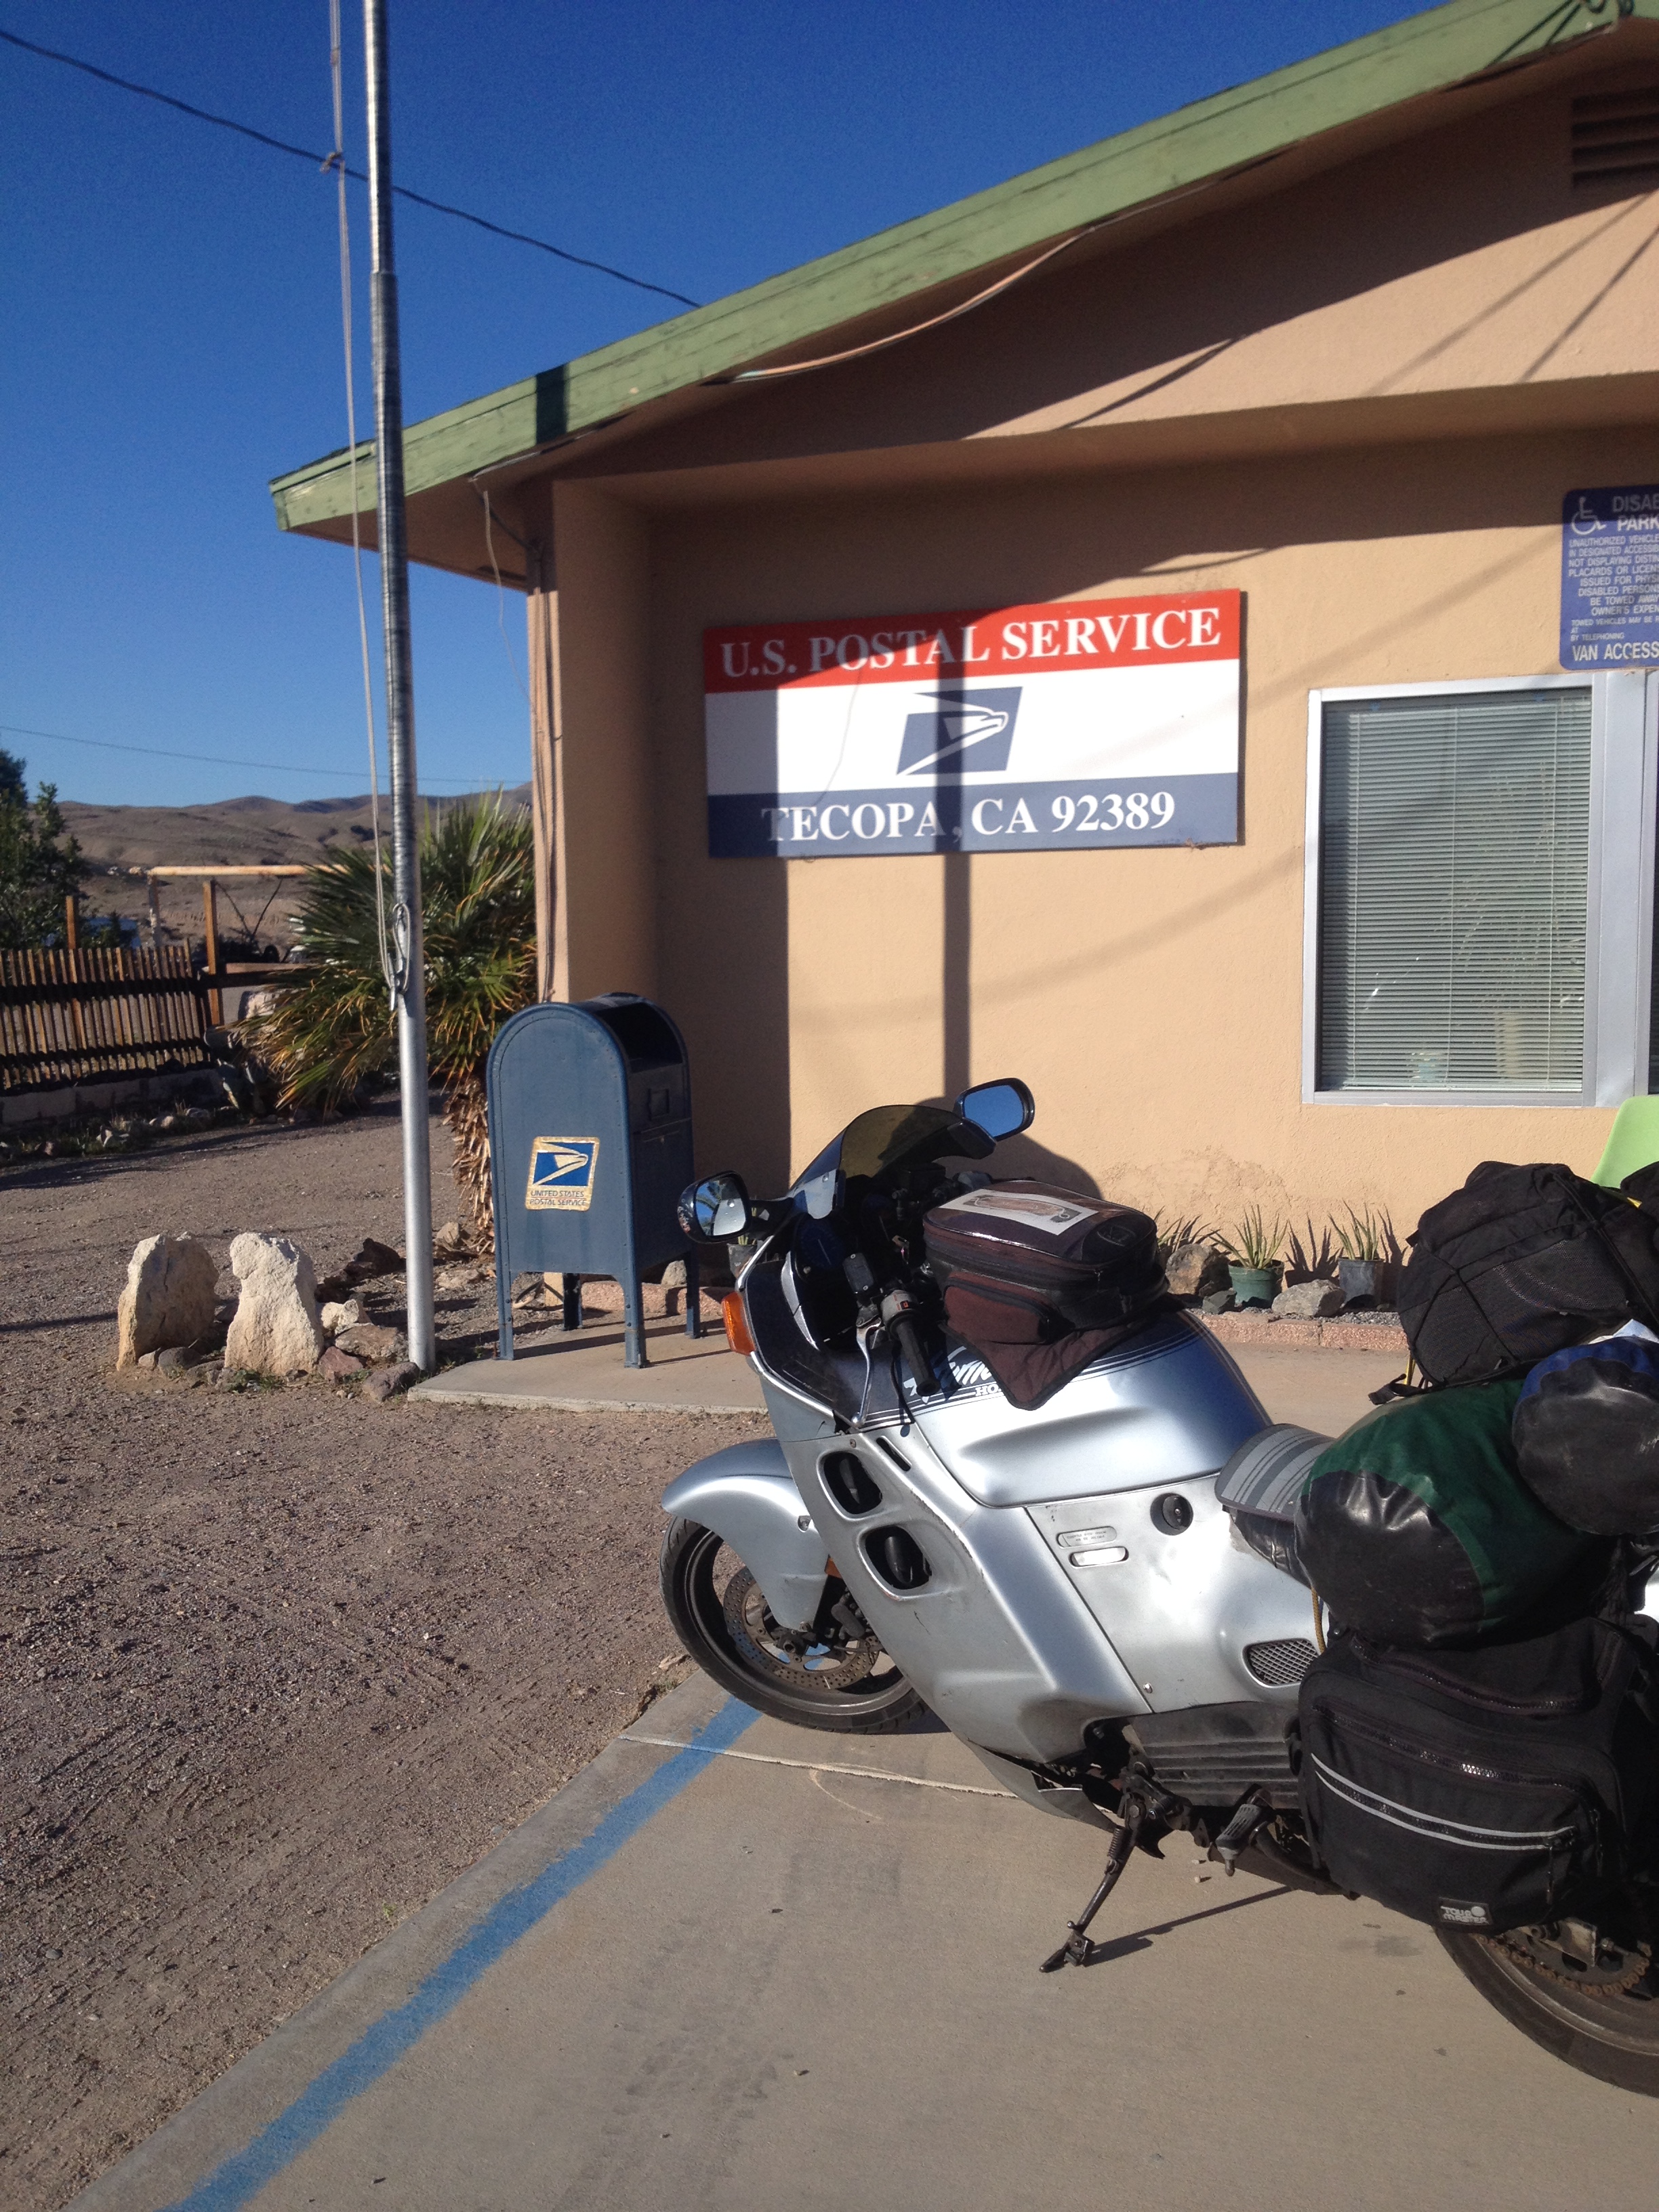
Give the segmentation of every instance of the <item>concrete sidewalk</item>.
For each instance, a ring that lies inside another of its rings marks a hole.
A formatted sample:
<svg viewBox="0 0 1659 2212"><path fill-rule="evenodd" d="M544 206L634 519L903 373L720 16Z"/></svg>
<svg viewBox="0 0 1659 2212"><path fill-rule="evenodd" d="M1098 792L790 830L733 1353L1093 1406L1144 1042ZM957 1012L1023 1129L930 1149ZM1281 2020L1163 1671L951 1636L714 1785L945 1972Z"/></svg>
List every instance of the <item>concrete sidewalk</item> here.
<svg viewBox="0 0 1659 2212"><path fill-rule="evenodd" d="M568 1335L555 1331L519 1340L518 1356L509 1362L490 1358L448 1369L416 1387L410 1398L432 1404L485 1405L522 1409L762 1412L764 1405L758 1380L749 1363L730 1352L719 1328L696 1340L685 1337L682 1321L667 1320L647 1325L648 1366L631 1370L623 1366L621 1323L591 1323ZM1396 1352L1275 1348L1232 1343L1226 1346L1273 1417L1335 1434L1367 1407L1367 1393L1401 1370L1403 1361Z"/></svg>
<svg viewBox="0 0 1659 2212"><path fill-rule="evenodd" d="M1376 1908L1223 1877L1177 1837L1161 1863L1138 1857L1098 1927L1104 1960L1048 1978L1036 1971L1097 1878L1103 1838L1003 1796L972 1756L941 1731L864 1741L751 1721L697 1677L659 1702L516 1834L76 2202L82 2212L743 2212L774 2203L801 2211L1088 2212L1127 2196L1191 2212L1217 2203L1269 2203L1291 2212L1396 2212L1401 2203L1470 2212L1555 2212L1652 2201L1656 2107L1571 2072L1520 2037L1468 1989L1429 1932Z"/></svg>
<svg viewBox="0 0 1659 2212"><path fill-rule="evenodd" d="M501 1407L528 1410L763 1412L763 1400L758 1380L748 1362L732 1353L720 1324L703 1321L704 1335L696 1340L685 1336L684 1319L667 1319L646 1324L647 1366L630 1370L623 1364L623 1328L619 1320L588 1322L579 1331L520 1332L513 1360L487 1358L443 1370L416 1386L409 1395L413 1400L436 1404Z"/></svg>

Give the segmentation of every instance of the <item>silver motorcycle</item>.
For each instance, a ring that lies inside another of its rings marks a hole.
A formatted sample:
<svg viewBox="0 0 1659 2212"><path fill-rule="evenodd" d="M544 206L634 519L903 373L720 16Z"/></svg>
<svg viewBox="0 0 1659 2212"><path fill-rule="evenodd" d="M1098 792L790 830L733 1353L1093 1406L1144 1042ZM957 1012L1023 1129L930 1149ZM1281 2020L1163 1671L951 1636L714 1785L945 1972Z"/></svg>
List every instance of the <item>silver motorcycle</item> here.
<svg viewBox="0 0 1659 2212"><path fill-rule="evenodd" d="M974 1164L1029 1126L1035 1109L1026 1086L1010 1079L969 1090L954 1106L879 1107L856 1118L780 1199L757 1202L731 1172L705 1178L681 1202L687 1233L746 1249L726 1328L760 1377L775 1438L729 1447L690 1467L664 1494L663 1601L687 1652L719 1686L761 1711L808 1728L866 1732L896 1731L928 1708L1009 1790L1042 1811L1094 1824L1108 1842L1102 1881L1042 1970L1091 1960L1090 1925L1137 1847L1156 1853L1162 1835L1183 1830L1222 1865L1330 1894L1303 1834L1296 1771L1297 1687L1323 1639L1318 1602L1267 1529L1248 1530L1218 1499L1218 1474L1271 1424L1244 1376L1214 1335L1169 1301L1030 1413L1012 1406L980 1358L945 1330L921 1226L929 1210L992 1179ZM1621 2086L1659 2095L1659 1978L1645 1949L1610 1967L1595 1932L1565 1921L1495 1938L1441 1929L1441 1939L1480 1994L1558 2057Z"/></svg>

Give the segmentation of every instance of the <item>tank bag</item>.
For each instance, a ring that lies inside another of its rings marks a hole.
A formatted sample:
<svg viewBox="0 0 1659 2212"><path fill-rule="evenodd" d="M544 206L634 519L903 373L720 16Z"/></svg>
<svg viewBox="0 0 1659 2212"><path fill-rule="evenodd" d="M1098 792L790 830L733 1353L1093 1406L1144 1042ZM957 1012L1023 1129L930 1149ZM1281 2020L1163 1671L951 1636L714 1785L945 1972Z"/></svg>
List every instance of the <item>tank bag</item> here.
<svg viewBox="0 0 1659 2212"><path fill-rule="evenodd" d="M1026 1411L1040 1406L1079 1370L1139 1328L1163 1297L1165 1283L1155 1222L1139 1211L1037 1181L1013 1181L972 1191L929 1211L923 1224L927 1258L943 1293L947 1324L983 1361L1012 1403Z"/></svg>

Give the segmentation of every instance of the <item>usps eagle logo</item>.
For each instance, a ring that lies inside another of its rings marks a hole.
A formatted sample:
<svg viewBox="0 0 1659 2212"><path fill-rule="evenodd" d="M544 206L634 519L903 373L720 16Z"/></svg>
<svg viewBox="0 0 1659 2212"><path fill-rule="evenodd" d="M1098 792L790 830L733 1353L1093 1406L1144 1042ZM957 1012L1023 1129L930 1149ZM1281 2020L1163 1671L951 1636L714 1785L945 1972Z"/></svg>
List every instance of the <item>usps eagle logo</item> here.
<svg viewBox="0 0 1659 2212"><path fill-rule="evenodd" d="M530 1210L588 1211L591 1204L599 1143L599 1138L543 1137L533 1139L525 1206Z"/></svg>
<svg viewBox="0 0 1659 2212"><path fill-rule="evenodd" d="M897 766L900 775L945 781L977 773L996 773L1006 769L1021 694L1021 687L942 690L927 696L931 702L926 711L907 715Z"/></svg>

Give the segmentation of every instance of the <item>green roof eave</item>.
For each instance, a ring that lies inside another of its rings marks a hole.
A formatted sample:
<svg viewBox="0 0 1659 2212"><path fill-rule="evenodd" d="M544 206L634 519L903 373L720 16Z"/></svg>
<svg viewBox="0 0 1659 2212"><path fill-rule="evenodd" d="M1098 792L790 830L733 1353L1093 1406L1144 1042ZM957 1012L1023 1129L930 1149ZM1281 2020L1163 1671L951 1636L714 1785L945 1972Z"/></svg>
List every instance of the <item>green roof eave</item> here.
<svg viewBox="0 0 1659 2212"><path fill-rule="evenodd" d="M1311 137L1547 49L1557 51L1613 27L1626 13L1659 18L1659 0L1583 0L1569 31L1551 38L1533 0L1450 0L1443 5L1163 117L476 400L407 427L404 436L406 489L413 495L469 476L808 341L860 317L1286 149ZM343 451L271 480L279 526L298 531L337 520L351 513L349 455ZM373 445L358 447L358 498L364 512L374 508Z"/></svg>

